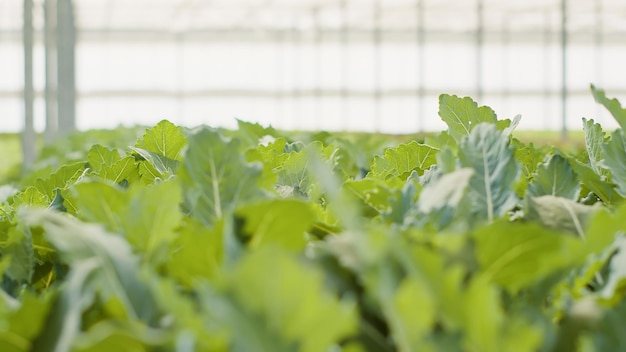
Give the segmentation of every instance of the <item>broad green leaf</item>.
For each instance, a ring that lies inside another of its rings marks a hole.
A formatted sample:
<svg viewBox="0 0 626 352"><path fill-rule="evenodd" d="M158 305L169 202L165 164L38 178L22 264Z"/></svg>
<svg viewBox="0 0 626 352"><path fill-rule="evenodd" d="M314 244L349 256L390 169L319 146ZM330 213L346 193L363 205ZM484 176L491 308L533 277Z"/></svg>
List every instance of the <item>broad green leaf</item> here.
<svg viewBox="0 0 626 352"><path fill-rule="evenodd" d="M188 221L182 224L178 231L178 237L170 244L171 250L171 259L165 265L170 276L176 279L182 283L188 288L192 288L194 283L202 279L211 279L215 277L221 267L224 257L224 230L222 222L218 222L213 228L209 229L198 220L191 218Z"/></svg>
<svg viewBox="0 0 626 352"><path fill-rule="evenodd" d="M439 98L439 115L444 122L448 125L448 133L459 143L463 137L468 136L474 127L480 123L496 124L497 120L496 114L491 108L484 106L478 107L478 104L469 97L460 98L454 95L441 94Z"/></svg>
<svg viewBox="0 0 626 352"><path fill-rule="evenodd" d="M292 197L316 200L321 196L320 186L315 181L311 174L312 168L311 162L315 157L322 160L332 168L336 165L336 149L331 146L326 147L320 142L313 142L304 147L300 151L288 153L282 164L276 167L278 177L276 189L280 196L284 198L288 197Z"/></svg>
<svg viewBox="0 0 626 352"><path fill-rule="evenodd" d="M605 285L599 293L601 298L613 305L623 300L626 287L626 238L623 236L619 236L612 245L616 253L610 260L609 273L608 280Z"/></svg>
<svg viewBox="0 0 626 352"><path fill-rule="evenodd" d="M585 186L601 199L606 205L611 205L619 202L622 198L615 189L615 185L605 180L599 175L593 171L591 167L573 158L569 157L570 164L581 182Z"/></svg>
<svg viewBox="0 0 626 352"><path fill-rule="evenodd" d="M607 176L609 171L602 165L602 160L604 159L604 155L602 146L606 139L605 135L600 124L594 122L594 120L587 120L583 117L583 127L585 135L585 144L587 153L588 153L590 165L594 172L600 175Z"/></svg>
<svg viewBox="0 0 626 352"><path fill-rule="evenodd" d="M108 320L100 321L78 336L74 342L72 350L78 352L107 352L117 350L138 352L153 349L157 346L161 346L167 343L172 337L160 330L154 329L139 323L132 321L122 321L110 319Z"/></svg>
<svg viewBox="0 0 626 352"><path fill-rule="evenodd" d="M111 168L103 167L101 171L98 175L100 177L114 182L115 183L120 184L124 182L131 184L135 181L140 177L136 161L133 156L128 156L117 161Z"/></svg>
<svg viewBox="0 0 626 352"><path fill-rule="evenodd" d="M237 137L241 138L245 145L253 148L260 144L264 144L267 142L271 143L273 138L278 137L278 135L275 129L271 127L266 128L257 123L252 123L237 119L238 128L237 133Z"/></svg>
<svg viewBox="0 0 626 352"><path fill-rule="evenodd" d="M160 155L160 154L143 149L135 147L129 147L136 153L148 163L153 167L151 168L158 172L158 177L163 177L168 175L173 174L177 171L179 165L179 161ZM139 172L144 174L147 170L144 169ZM157 177L151 177L153 179Z"/></svg>
<svg viewBox="0 0 626 352"><path fill-rule="evenodd" d="M394 297L393 304L397 319L390 319L392 334L399 351L435 350L433 347L429 346L427 338L434 326L437 312L436 299L433 295L432 291L425 287L423 282L413 279L407 279L402 282Z"/></svg>
<svg viewBox="0 0 626 352"><path fill-rule="evenodd" d="M315 214L309 205L302 201L294 199L276 199L274 200L267 200L246 205L237 209L236 214L244 220L244 225L243 230L246 235L250 236L249 245L253 248L269 244L278 245L283 248L296 251L303 250L306 244L305 232L309 231L315 220Z"/></svg>
<svg viewBox="0 0 626 352"><path fill-rule="evenodd" d="M136 147L159 155L172 160L182 161L184 147L187 145L187 139L183 132L182 127L177 126L166 120L162 120L155 126L146 130L144 135L136 142Z"/></svg>
<svg viewBox="0 0 626 352"><path fill-rule="evenodd" d="M352 181L348 181L344 183L343 187L352 192L365 204L371 207L380 213L389 211L391 206L390 199L396 195L396 188L401 188L403 184L398 178L386 181L373 178L366 178L360 180Z"/></svg>
<svg viewBox="0 0 626 352"><path fill-rule="evenodd" d="M107 181L93 180L76 183L72 190L79 212L80 219L90 222L98 223L104 226L107 231L114 233L122 233L123 219L125 217L130 199L130 194L124 191L118 186Z"/></svg>
<svg viewBox="0 0 626 352"><path fill-rule="evenodd" d="M35 183L35 185L39 191L47 196L50 201L56 196L56 189L63 189L74 183L82 174L85 168L85 163L79 162L62 166L54 173L46 179L38 179Z"/></svg>
<svg viewBox="0 0 626 352"><path fill-rule="evenodd" d="M496 218L502 216L513 207L516 201L516 196L512 186L518 177L519 167L514 156L514 152L509 143L509 137L496 129L494 125L482 123L476 126L468 137L463 138L459 146L459 158L461 166L473 169L474 173L470 182L468 196L473 200L474 212L481 219L492 221Z"/></svg>
<svg viewBox="0 0 626 352"><path fill-rule="evenodd" d="M567 231L577 235L583 239L585 236L585 230L589 217L599 208L595 206L589 206L578 203L574 200L557 196L545 195L546 196L533 197L527 198L528 206L528 210L527 219L536 221L549 228L563 231Z"/></svg>
<svg viewBox="0 0 626 352"><path fill-rule="evenodd" d="M352 304L340 301L324 289L322 274L312 268L306 267L284 252L276 249L263 248L246 255L229 274L223 276L222 288L217 296L206 296L205 308L216 315L216 320L229 327L233 335L232 345L234 351L291 351L314 352L327 350L333 345L356 332L356 311Z"/></svg>
<svg viewBox="0 0 626 352"><path fill-rule="evenodd" d="M499 221L478 230L474 235L476 250L476 256L480 265L482 274L491 282L497 283L510 292L515 293L551 275L571 268L584 262L583 250L585 245L580 239L544 228L537 224L530 223L524 224Z"/></svg>
<svg viewBox="0 0 626 352"><path fill-rule="evenodd" d="M465 195L467 194L469 186L474 174L474 170L470 168L463 168L451 173L443 175L438 179L427 184L422 191L417 202L417 208L421 214L426 214L429 216L422 216L416 215L417 223L423 223L427 222L433 225L435 229L442 229L448 226L456 219L466 219L471 209L467 201L464 204Z"/></svg>
<svg viewBox="0 0 626 352"><path fill-rule="evenodd" d="M604 90L598 89L593 85L591 85L591 90L593 95L596 102L604 106L611 114L615 118L619 125L622 130L626 130L626 109L623 108L618 100L614 98L612 99L607 98Z"/></svg>
<svg viewBox="0 0 626 352"><path fill-rule="evenodd" d="M239 141L235 139L231 140L226 140L216 131L206 128L202 128L189 135L189 144L179 176L185 202L188 209L206 225L209 226L226 214L231 213L239 202L256 198L261 191L258 187L261 171L259 164L248 164L239 150Z"/></svg>
<svg viewBox="0 0 626 352"><path fill-rule="evenodd" d="M420 176L427 169L437 161L436 157L438 150L430 146L418 143L414 141L407 144L402 144L394 148L389 148L385 150L383 156L375 156L372 164L370 176L377 178L385 179L391 177L399 177L403 179L407 178L411 172L415 170Z"/></svg>
<svg viewBox="0 0 626 352"><path fill-rule="evenodd" d="M245 153L247 162L261 162L263 166L263 170L261 178L261 183L262 187L268 190L274 189L278 180L278 175L277 170L287 158L289 154L285 152L286 140L282 138L279 138L272 142L265 145L261 144L253 149L248 149Z"/></svg>
<svg viewBox="0 0 626 352"><path fill-rule="evenodd" d="M122 223L126 240L151 260L159 261L165 259L165 248L176 237L175 230L179 225L182 219L182 215L179 204L182 200L180 185L173 180L158 183L141 189L133 193L126 210L122 215Z"/></svg>
<svg viewBox="0 0 626 352"><path fill-rule="evenodd" d="M0 327L0 348L3 351L26 351L33 350L33 340L46 328L44 324L51 308L51 304L54 296L49 294L38 297L33 293L27 291L20 297L20 306L4 314L0 319L2 327Z"/></svg>
<svg viewBox="0 0 626 352"><path fill-rule="evenodd" d="M80 284L89 276L90 291L98 289L103 299L116 298L121 302L125 312L130 319L141 319L145 321L152 321L156 315L153 298L147 287L139 277L138 258L132 253L132 249L123 238L105 232L100 226L83 223L61 213L25 209L20 212L20 219L30 226L41 225L46 232L47 239L57 250L62 260L67 263L75 263L79 266L78 262L92 263L86 266L95 265L92 269L79 275L85 275ZM81 299L77 296L76 301Z"/></svg>
<svg viewBox="0 0 626 352"><path fill-rule="evenodd" d="M110 168L118 161L122 158L119 151L116 149L111 149L99 144L94 144L87 153L87 157L90 168L94 170L96 174L100 173L103 168Z"/></svg>
<svg viewBox="0 0 626 352"><path fill-rule="evenodd" d="M17 194L13 197L14 207L24 206L29 207L47 207L50 203L51 200L36 187L30 186L23 191Z"/></svg>
<svg viewBox="0 0 626 352"><path fill-rule="evenodd" d="M553 154L546 162L539 164L528 187L527 197L537 197L547 195L575 200L577 199L580 189L580 184L574 172L567 159L557 154Z"/></svg>
<svg viewBox="0 0 626 352"><path fill-rule="evenodd" d="M604 154L604 163L610 171L612 182L617 185L616 191L623 197L626 197L626 137L622 130L618 129L611 135L611 139L606 143L602 144L602 150Z"/></svg>
<svg viewBox="0 0 626 352"><path fill-rule="evenodd" d="M8 231L7 239L2 243L0 251L2 255L10 257L10 264L6 269L4 274L16 281L20 283L29 283L33 277L36 261L31 230L23 224L20 224L16 227L11 227Z"/></svg>

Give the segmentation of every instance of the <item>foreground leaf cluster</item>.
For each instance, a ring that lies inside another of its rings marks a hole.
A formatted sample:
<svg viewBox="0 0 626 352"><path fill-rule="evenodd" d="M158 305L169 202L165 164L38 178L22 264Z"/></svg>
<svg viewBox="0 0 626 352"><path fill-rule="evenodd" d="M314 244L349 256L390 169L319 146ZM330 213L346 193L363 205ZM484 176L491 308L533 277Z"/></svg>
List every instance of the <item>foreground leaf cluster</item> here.
<svg viewBox="0 0 626 352"><path fill-rule="evenodd" d="M577 155L523 143L513 136L519 118L499 121L494 111L466 97L441 95L439 113L449 130L422 140L395 145L378 137L362 138L325 133L292 134L240 121L237 131L204 127L186 129L165 121L142 132L129 146L105 142L86 146L81 135L47 150L37 167L21 179L3 187L0 214L0 350L7 351L407 351L598 351L626 349L620 330L626 323L626 203L626 139L622 127L607 135L595 121L582 119L587 147ZM611 111L621 127L626 125L626 115L618 102L592 86L593 97ZM130 133L120 129L120 140Z"/></svg>

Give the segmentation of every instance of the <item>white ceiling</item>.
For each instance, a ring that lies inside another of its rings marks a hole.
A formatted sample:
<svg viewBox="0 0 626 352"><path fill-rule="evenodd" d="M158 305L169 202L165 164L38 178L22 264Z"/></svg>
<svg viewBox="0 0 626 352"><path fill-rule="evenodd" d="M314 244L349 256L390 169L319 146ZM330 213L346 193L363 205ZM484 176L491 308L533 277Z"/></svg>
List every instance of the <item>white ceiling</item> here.
<svg viewBox="0 0 626 352"><path fill-rule="evenodd" d="M421 25L428 35L454 38L458 34L473 35L479 22L477 0L120 0L74 0L78 26L83 35L95 37L101 34L130 36L154 33L169 34L238 33L245 38L259 32L277 33L295 31L309 33L340 33L346 29L349 33L370 32L379 29L387 36L406 34L415 34ZM514 37L539 38L546 33L559 34L561 0L483 0L483 28L486 40L505 32ZM568 30L575 41L579 37L591 38L600 33L605 41L626 42L626 0L567 0ZM18 39L21 26L22 0L0 0L0 36L10 37L11 33ZM37 27L42 27L42 0L35 0L35 22ZM421 16L418 10L419 2L423 9ZM420 25L418 18L424 19Z"/></svg>

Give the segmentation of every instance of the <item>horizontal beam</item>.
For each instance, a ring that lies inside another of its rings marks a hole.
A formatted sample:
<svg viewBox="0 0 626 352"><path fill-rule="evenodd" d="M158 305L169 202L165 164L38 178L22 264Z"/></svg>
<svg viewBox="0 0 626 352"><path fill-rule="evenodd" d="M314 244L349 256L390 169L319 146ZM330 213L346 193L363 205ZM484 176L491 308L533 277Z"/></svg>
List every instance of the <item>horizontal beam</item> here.
<svg viewBox="0 0 626 352"><path fill-rule="evenodd" d="M102 98L170 98L174 99L197 98L242 97L274 99L278 97L303 97L312 98L317 96L343 98L374 98L376 92L372 90L358 90L328 89L320 90L312 88L310 89L284 90L249 90L239 89L223 90L225 89L184 91L164 90L98 90L83 92L77 92L77 99ZM472 96L476 91L472 89L462 90L451 88L434 88L421 90L415 89L384 89L380 91L381 96L389 98L398 97L417 97L421 91L424 95L435 96L444 93L455 94L465 96ZM504 97L508 98L523 97L557 97L562 93L557 89L547 91L540 88L536 90L517 90L511 89L501 90L485 89L483 95L490 97ZM22 99L22 91L0 91L0 99ZM587 89L578 89L576 90L568 90L568 94L572 96L591 96L591 92ZM613 95L626 95L626 89L605 88ZM44 91L35 91L35 98L44 98Z"/></svg>
<svg viewBox="0 0 626 352"><path fill-rule="evenodd" d="M294 34L293 29L277 30L231 29L227 30L215 29L192 30L180 32L175 32L163 30L121 29L83 30L78 31L78 40L84 42L162 42L175 41L184 37L186 42L283 42ZM500 30L490 30L486 28L484 32L484 44L499 43L505 35L514 43L526 43L542 45L547 38L552 41L556 41L560 36L560 31L556 30L535 29L531 31L516 32L510 31L506 33ZM321 34L324 38L325 43L332 42L341 42L343 36L347 35L350 39L350 43L371 42L373 37L373 30L349 29L346 34L341 29L333 30L327 29L319 32L311 30L304 30L299 32L299 37L304 41L314 41L315 36ZM472 30L455 32L449 31L431 31L425 30L425 42L450 43L473 43L476 34ZM405 29L381 29L381 40L386 43L402 43L415 44L415 27ZM568 31L569 43L580 44L595 44L596 32L584 29L579 31ZM602 33L604 46L626 46L623 32L606 32ZM5 42L13 42L17 43L21 41L21 30L0 30L0 38ZM42 35L38 32L34 40L39 42L43 41Z"/></svg>

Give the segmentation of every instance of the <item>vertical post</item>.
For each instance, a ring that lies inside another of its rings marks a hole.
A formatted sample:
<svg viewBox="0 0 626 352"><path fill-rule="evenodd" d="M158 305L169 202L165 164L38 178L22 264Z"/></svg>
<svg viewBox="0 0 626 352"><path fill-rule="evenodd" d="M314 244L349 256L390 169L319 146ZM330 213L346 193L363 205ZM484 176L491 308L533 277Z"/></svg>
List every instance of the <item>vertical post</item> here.
<svg viewBox="0 0 626 352"><path fill-rule="evenodd" d="M44 0L44 44L45 66L45 104L46 126L44 136L45 143L51 143L56 137L58 130L56 90L56 40L55 36L56 26L56 4L55 0Z"/></svg>
<svg viewBox="0 0 626 352"><path fill-rule="evenodd" d="M24 106L24 128L22 136L23 165L27 167L33 164L35 160L35 139L36 137L34 129L34 95L33 72L33 44L34 40L33 25L33 0L24 0L23 7L23 38L24 60L24 86L23 90Z"/></svg>
<svg viewBox="0 0 626 352"><path fill-rule="evenodd" d="M477 0L476 14L477 18L476 37L476 96L479 101L482 99L483 95L483 76L482 72L483 68L483 53L484 31L484 11L483 0Z"/></svg>
<svg viewBox="0 0 626 352"><path fill-rule="evenodd" d="M185 29L176 32L176 47L177 45L176 54L176 89L177 111L179 124L184 125L185 113L185 93L184 95L185 87L185 66L184 62L185 56Z"/></svg>
<svg viewBox="0 0 626 352"><path fill-rule="evenodd" d="M424 127L424 109L425 89L424 85L425 81L425 45L424 41L425 37L425 27L424 22L425 18L424 13L424 0L417 0L416 8L417 32L416 31L418 53L417 54L418 63L417 64L417 111L418 131L423 133Z"/></svg>
<svg viewBox="0 0 626 352"><path fill-rule="evenodd" d="M301 103L300 80L301 63L300 60L300 41L297 24L298 26L297 19L292 28L292 43L294 52L293 53L293 114L289 120L294 121L298 121L302 120L300 104ZM289 128L295 128L292 124ZM297 128L301 126L295 126Z"/></svg>
<svg viewBox="0 0 626 352"><path fill-rule="evenodd" d="M562 122L561 131L561 137L563 140L567 139L567 100L568 96L567 81L567 15L567 0L561 0L561 52L562 70L561 93Z"/></svg>
<svg viewBox="0 0 626 352"><path fill-rule="evenodd" d="M316 129L320 129L321 125L320 124L322 116L321 109L322 100L321 95L321 79L322 71L321 46L322 38L320 22L320 8L314 6L312 16L313 14L314 46L314 68L313 70L315 78L314 96L315 100L314 115L314 121L316 121Z"/></svg>
<svg viewBox="0 0 626 352"><path fill-rule="evenodd" d="M284 68L285 64L283 58L281 50L283 45L284 37L283 32L279 29L276 33L275 43L276 47L275 54L275 69L276 73L275 92L275 102L276 120L280 126L279 128L284 128L283 123L284 118L283 113L283 94L282 94L284 87Z"/></svg>
<svg viewBox="0 0 626 352"><path fill-rule="evenodd" d="M595 0L594 3L595 26L594 31L594 51L595 73L594 83L598 86L602 87L603 75L603 63L602 65L603 57L603 37L602 14L603 10L602 5L602 0ZM604 112L604 111L599 104L596 104L597 113L598 119Z"/></svg>
<svg viewBox="0 0 626 352"><path fill-rule="evenodd" d="M550 77L550 72L552 67L551 63L550 52L551 41L552 25L550 13L545 13L545 29L543 35L544 54L543 61L543 71L544 83L543 81L544 89L544 119L544 129L548 129L550 121L552 118L551 105L553 104L551 87L552 83Z"/></svg>
<svg viewBox="0 0 626 352"><path fill-rule="evenodd" d="M76 95L75 78L75 56L76 30L74 20L73 0L57 0L57 41L58 45L57 54L57 84L58 126L60 135L68 134L75 130L75 99Z"/></svg>
<svg viewBox="0 0 626 352"><path fill-rule="evenodd" d="M348 35L349 31L348 18L347 0L341 0L341 15L342 19L341 36L342 67L341 68L341 90L342 112L343 130L347 130L350 125L350 120L348 102L348 72L349 66L348 43Z"/></svg>
<svg viewBox="0 0 626 352"><path fill-rule="evenodd" d="M510 68L510 63L509 56L510 50L509 46L510 42L510 27L508 21L508 15L503 20L501 32L502 30L502 78L502 98L504 106L508 106L510 97L510 76L509 72Z"/></svg>
<svg viewBox="0 0 626 352"><path fill-rule="evenodd" d="M381 131L381 64L381 4L380 0L374 0L374 31L373 29L374 37L374 83L375 125L376 132Z"/></svg>

